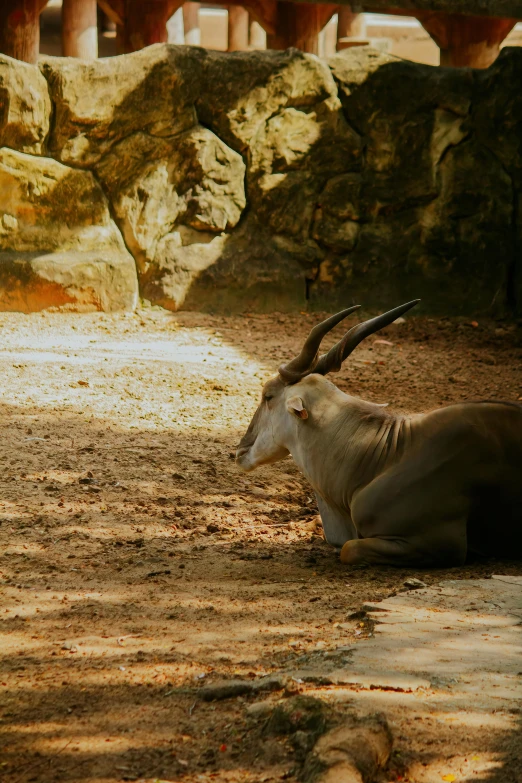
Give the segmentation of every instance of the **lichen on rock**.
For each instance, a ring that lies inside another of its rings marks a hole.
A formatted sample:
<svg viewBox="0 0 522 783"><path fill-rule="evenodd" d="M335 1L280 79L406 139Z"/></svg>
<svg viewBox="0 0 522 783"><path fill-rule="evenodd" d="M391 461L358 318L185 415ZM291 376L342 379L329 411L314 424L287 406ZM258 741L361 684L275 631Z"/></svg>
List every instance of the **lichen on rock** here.
<svg viewBox="0 0 522 783"><path fill-rule="evenodd" d="M0 55L0 147L5 146L25 153L41 154L49 131L51 107L47 84L37 67L11 58L5 55Z"/></svg>
<svg viewBox="0 0 522 783"><path fill-rule="evenodd" d="M40 60L41 71L47 79L55 111L54 125L49 144L52 154L64 163L85 168L93 167L116 142L138 131L161 137L183 132L194 126L197 121L194 102L199 90L200 70L197 57L192 48L158 44L128 55L89 62L70 58L45 57Z"/></svg>
<svg viewBox="0 0 522 783"><path fill-rule="evenodd" d="M109 196L127 244L137 261L140 271L146 271L148 263L154 261L158 243L179 225L185 225L205 232L220 233L236 227L246 203L244 185L245 167L241 156L229 148L209 130L198 126L171 138L157 138L141 132L128 137L114 147L95 169ZM196 233L193 240L198 244L198 238Z"/></svg>
<svg viewBox="0 0 522 783"><path fill-rule="evenodd" d="M72 169L52 159L32 156L5 148L0 150L0 305L3 309L29 311L52 306L77 305L81 308L111 310L132 309L136 306L138 290L135 265L123 242L120 232L110 217L108 201L92 173Z"/></svg>

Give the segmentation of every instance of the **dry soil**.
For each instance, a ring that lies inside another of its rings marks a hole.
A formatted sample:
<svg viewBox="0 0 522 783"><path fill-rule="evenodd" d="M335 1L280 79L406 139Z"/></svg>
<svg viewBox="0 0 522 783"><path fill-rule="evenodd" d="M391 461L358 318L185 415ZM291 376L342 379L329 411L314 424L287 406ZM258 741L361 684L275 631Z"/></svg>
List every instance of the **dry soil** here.
<svg viewBox="0 0 522 783"><path fill-rule="evenodd" d="M256 406L261 386L280 362L292 356L317 316L306 314L221 317L150 309L127 315L1 314L0 493L0 719L0 778L7 783L154 781L295 781L298 769L288 741L263 735L262 720L250 717L246 707L260 696L243 696L212 703L201 702L197 693L207 683L232 677L253 680L267 673L291 673L305 662L350 667L350 649L371 636L371 624L348 618L367 601L379 601L401 590L405 579L415 575L431 586L445 579L483 578L495 573L522 575L522 563L479 562L456 569L411 572L389 568L347 569L321 537L313 495L291 460L243 476L233 462L234 449ZM412 317L365 342L335 379L343 390L400 410L423 411L466 399L522 399L520 324ZM433 780L468 779L451 775L451 758L475 752L491 761L487 775L470 773L470 779L512 783L520 773L521 738L476 722L461 730L435 718L415 721L405 708L389 714L396 748L386 780L410 780L410 770L437 759ZM321 692L327 700L336 689L291 681L288 690ZM351 707L367 709L354 686ZM493 533L501 530L501 520L492 520Z"/></svg>

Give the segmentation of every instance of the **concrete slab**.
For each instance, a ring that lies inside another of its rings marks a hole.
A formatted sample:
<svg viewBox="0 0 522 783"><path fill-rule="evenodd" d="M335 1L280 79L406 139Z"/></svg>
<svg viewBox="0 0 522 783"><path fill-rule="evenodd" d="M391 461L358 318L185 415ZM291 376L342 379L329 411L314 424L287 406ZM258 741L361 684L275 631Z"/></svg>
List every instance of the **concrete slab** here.
<svg viewBox="0 0 522 783"><path fill-rule="evenodd" d="M443 581L438 586L402 592L381 602L364 604L364 609L375 624L371 635L355 644L347 667L328 673L328 680L333 686L326 697L336 702L353 702L355 698L369 708L383 711L400 732L416 721L434 720L463 731L472 726L506 737L515 737L514 743L520 743L520 720L522 697L522 577L496 575L490 579ZM455 759L452 767L442 764L443 754L431 753L427 748L425 761L409 769L409 779L419 783L433 783L440 780L488 780L513 783L518 778L501 753L488 755L476 748L466 758ZM325 696L324 687L316 690Z"/></svg>

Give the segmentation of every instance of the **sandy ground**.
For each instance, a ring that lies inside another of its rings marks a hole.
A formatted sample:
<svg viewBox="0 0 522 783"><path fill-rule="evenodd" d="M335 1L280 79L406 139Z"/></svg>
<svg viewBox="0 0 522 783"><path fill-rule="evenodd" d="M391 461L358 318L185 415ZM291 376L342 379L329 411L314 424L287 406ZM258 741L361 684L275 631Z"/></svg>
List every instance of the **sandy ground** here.
<svg viewBox="0 0 522 783"><path fill-rule="evenodd" d="M295 781L298 771L291 746L283 739L264 736L261 722L248 715L249 695L207 704L198 699L199 688L218 679L295 671L304 661L319 666L350 667L350 648L365 644L372 635L371 623L349 617L366 602L383 600L401 590L405 579L415 575L428 584L522 572L522 563L477 562L458 569L412 572L388 568L346 569L320 535L312 492L290 460L245 476L234 466L233 451L255 408L263 380L296 351L316 316L303 315L215 317L190 313L171 314L154 308L130 315L0 314L2 393L1 403L0 586L0 779L9 783L76 781L112 783L119 781ZM516 324L412 317L362 345L335 381L350 392L401 410L421 411L462 399L522 399L521 330ZM517 713L486 725L478 719L455 727L432 711L424 721L397 703L388 716L395 738L395 752L386 780L421 781L420 768L427 770L422 780L476 780L512 783L522 779ZM475 753L488 763L455 774L451 760ZM294 683L288 690L312 691L330 699L336 688ZM363 712L371 707L354 686L349 704Z"/></svg>

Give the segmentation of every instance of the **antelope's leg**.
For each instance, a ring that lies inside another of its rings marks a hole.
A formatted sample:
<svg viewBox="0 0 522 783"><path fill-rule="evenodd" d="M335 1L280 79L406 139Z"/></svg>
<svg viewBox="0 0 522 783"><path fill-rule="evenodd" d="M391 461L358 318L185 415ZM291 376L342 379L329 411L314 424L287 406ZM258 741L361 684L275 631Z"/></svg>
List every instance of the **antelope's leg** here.
<svg viewBox="0 0 522 783"><path fill-rule="evenodd" d="M376 537L374 538L359 539L346 542L341 551L340 558L341 562L347 565L372 564L379 565L390 565L400 567L429 567L458 566L464 564L466 555L466 549L465 544L459 549L454 546L444 548L434 542L433 550L427 548L418 542L414 543L407 540L384 539Z"/></svg>
<svg viewBox="0 0 522 783"><path fill-rule="evenodd" d="M339 548L343 546L348 541L357 537L357 533L350 516L347 512L342 514L336 509L332 507L319 495L315 493L316 500L318 505L325 537L326 541L333 546Z"/></svg>
<svg viewBox="0 0 522 783"><path fill-rule="evenodd" d="M363 538L347 541L342 548L340 556L341 562L348 565L363 564L378 564L402 567L451 567L463 565L466 559L467 549L465 520L460 519L444 525L442 530L435 525L430 525L423 535L414 535L407 537L379 537Z"/></svg>
<svg viewBox="0 0 522 783"><path fill-rule="evenodd" d="M467 552L467 524L470 502L459 466L443 448L436 452L431 443L431 449L423 448L416 451L411 458L402 460L355 494L351 506L351 512L359 537L358 541L348 542L342 554L343 563L367 562L406 566L455 566L464 564Z"/></svg>
<svg viewBox="0 0 522 783"><path fill-rule="evenodd" d="M383 564L401 566L412 565L412 553L407 546L404 541L398 541L390 539L370 538L347 541L342 548L340 556L341 562L347 565L374 564Z"/></svg>

